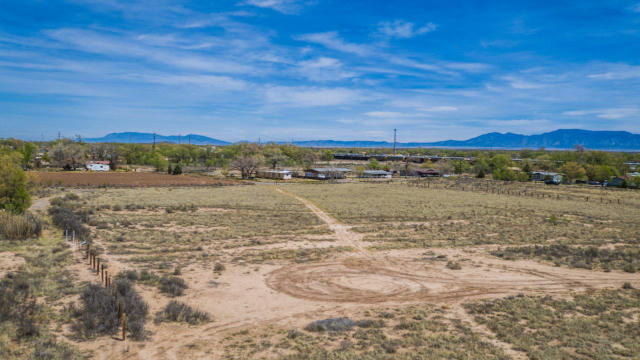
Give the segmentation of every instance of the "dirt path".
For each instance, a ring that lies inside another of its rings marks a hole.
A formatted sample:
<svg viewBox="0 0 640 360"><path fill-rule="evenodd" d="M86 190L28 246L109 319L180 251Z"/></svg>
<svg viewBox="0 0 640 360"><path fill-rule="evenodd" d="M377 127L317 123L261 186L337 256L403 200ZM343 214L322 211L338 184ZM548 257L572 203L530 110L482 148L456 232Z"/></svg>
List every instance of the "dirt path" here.
<svg viewBox="0 0 640 360"><path fill-rule="evenodd" d="M342 224L308 200L285 191L280 188L276 187L275 190L280 193L287 195L297 200L306 206L309 210L321 220L326 223L333 232L337 240L336 245L341 246L339 245L351 246L358 252L367 256L372 254L365 248L362 243L363 234L352 232L348 226Z"/></svg>

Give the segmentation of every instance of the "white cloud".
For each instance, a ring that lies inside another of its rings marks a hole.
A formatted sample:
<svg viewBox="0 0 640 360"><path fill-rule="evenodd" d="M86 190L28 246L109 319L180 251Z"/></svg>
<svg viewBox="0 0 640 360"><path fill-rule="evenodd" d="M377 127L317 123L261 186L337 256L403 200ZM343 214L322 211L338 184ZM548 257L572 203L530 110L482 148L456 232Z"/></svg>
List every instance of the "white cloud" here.
<svg viewBox="0 0 640 360"><path fill-rule="evenodd" d="M592 79L603 80L623 80L635 78L640 78L640 66L618 65L608 71L601 73L591 74L587 76Z"/></svg>
<svg viewBox="0 0 640 360"><path fill-rule="evenodd" d="M298 72L303 76L311 80L318 81L335 81L354 77L355 73L343 70L343 65L339 60L327 57L319 57L319 58L298 62Z"/></svg>
<svg viewBox="0 0 640 360"><path fill-rule="evenodd" d="M58 41L63 44L82 51L109 56L119 56L123 58L140 58L180 68L204 71L214 73L249 73L257 71L253 66L228 59L193 54L189 51L181 53L175 49L162 49L150 46L135 40L90 31L75 29L59 29L46 32L49 37Z"/></svg>
<svg viewBox="0 0 640 360"><path fill-rule="evenodd" d="M562 113L563 115L574 116L587 116L592 115L598 118L613 120L634 117L640 114L640 109L636 108L626 107L621 107L619 108L591 109L589 110L578 110L566 111Z"/></svg>
<svg viewBox="0 0 640 360"><path fill-rule="evenodd" d="M332 31L330 32L305 34L294 37L294 39L322 45L330 49L342 52L356 54L356 55L365 56L371 53L372 49L368 46L354 43L349 43L342 39L336 31Z"/></svg>
<svg viewBox="0 0 640 360"><path fill-rule="evenodd" d="M298 12L301 6L298 1L294 0L246 0L246 4L258 7L265 8L269 8L276 11L286 14L293 14Z"/></svg>
<svg viewBox="0 0 640 360"><path fill-rule="evenodd" d="M545 84L541 83L528 81L514 76L506 76L502 78L502 79L508 82L511 87L515 89L520 89L525 90L536 89L540 88L545 87Z"/></svg>
<svg viewBox="0 0 640 360"><path fill-rule="evenodd" d="M411 38L420 35L428 33L436 30L437 26L433 23L429 23L421 27L415 28L415 23L408 22L401 20L396 20L392 22L381 22L378 27L379 32L387 36L395 38Z"/></svg>
<svg viewBox="0 0 640 360"><path fill-rule="evenodd" d="M357 104L365 100L364 96L359 91L345 88L304 87L273 86L266 89L265 97L268 104L280 105L290 107L312 107L335 106L341 106Z"/></svg>

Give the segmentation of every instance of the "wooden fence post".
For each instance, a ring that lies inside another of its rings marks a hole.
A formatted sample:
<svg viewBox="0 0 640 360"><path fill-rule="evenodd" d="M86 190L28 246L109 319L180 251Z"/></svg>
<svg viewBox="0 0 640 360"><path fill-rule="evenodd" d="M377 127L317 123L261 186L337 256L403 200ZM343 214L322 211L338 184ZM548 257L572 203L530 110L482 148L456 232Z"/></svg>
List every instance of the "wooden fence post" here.
<svg viewBox="0 0 640 360"><path fill-rule="evenodd" d="M122 325L122 339L123 341L126 340L126 334L127 322L127 318L126 314L123 314Z"/></svg>

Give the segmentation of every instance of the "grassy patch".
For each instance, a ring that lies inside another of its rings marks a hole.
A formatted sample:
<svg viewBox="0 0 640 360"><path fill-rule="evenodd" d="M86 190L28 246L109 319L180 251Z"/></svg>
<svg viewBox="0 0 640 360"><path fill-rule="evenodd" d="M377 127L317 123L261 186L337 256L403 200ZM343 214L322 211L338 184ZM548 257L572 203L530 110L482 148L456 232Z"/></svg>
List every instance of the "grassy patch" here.
<svg viewBox="0 0 640 360"><path fill-rule="evenodd" d="M535 258L541 260L552 262L557 265L565 265L570 267L579 268L607 270L616 269L623 270L629 272L636 272L640 267L640 248L633 246L616 246L614 249L593 247L577 247L558 244L552 245L541 245L518 247L509 247L492 251L491 254L508 260L512 260L526 258Z"/></svg>
<svg viewBox="0 0 640 360"><path fill-rule="evenodd" d="M640 354L640 328L637 323L640 312L640 291L632 289L606 290L591 294L579 294L568 300L549 297L514 296L496 300L474 303L465 305L468 312L476 317L476 321L484 324L503 341L513 344L514 348L526 352L531 359L567 359L571 358L598 359L637 358Z"/></svg>

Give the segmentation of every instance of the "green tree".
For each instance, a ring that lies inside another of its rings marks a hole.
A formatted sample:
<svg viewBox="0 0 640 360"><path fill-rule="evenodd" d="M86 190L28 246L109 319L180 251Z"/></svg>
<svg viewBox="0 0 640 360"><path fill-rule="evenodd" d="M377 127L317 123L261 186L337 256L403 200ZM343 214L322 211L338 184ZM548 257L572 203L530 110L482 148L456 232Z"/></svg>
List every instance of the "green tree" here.
<svg viewBox="0 0 640 360"><path fill-rule="evenodd" d="M37 148L35 144L28 142L23 144L24 145L22 149L21 148L22 160L22 165L23 169L27 169L31 168L31 163L33 160L35 156L36 148Z"/></svg>
<svg viewBox="0 0 640 360"><path fill-rule="evenodd" d="M376 159L371 159L368 164L367 166L369 169L376 170L380 169L381 167L379 163Z"/></svg>
<svg viewBox="0 0 640 360"><path fill-rule="evenodd" d="M175 175L181 175L182 173L182 169L180 165L178 164L177 163L173 169L172 174Z"/></svg>
<svg viewBox="0 0 640 360"><path fill-rule="evenodd" d="M565 174L569 181L579 180L586 177L586 171L581 165L574 161L570 161L565 164L560 170Z"/></svg>
<svg viewBox="0 0 640 360"><path fill-rule="evenodd" d="M31 198L27 186L26 174L14 159L7 155L4 155L0 157L0 208L15 213L21 213L28 209L31 203Z"/></svg>

